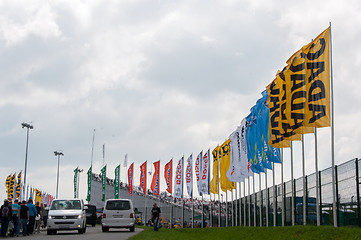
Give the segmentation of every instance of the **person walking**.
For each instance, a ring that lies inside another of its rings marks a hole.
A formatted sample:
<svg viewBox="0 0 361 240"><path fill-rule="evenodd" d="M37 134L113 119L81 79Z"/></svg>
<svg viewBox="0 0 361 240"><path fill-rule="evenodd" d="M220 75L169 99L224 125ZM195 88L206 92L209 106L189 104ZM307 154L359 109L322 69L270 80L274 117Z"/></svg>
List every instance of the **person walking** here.
<svg viewBox="0 0 361 240"><path fill-rule="evenodd" d="M7 199L5 199L3 204L0 209L1 217L1 237L6 237L6 234L9 226L9 222L11 217L12 211L12 209L9 203L9 200Z"/></svg>
<svg viewBox="0 0 361 240"><path fill-rule="evenodd" d="M37 214L35 218L35 227L36 233L40 233L40 228L41 224L42 214L41 207L39 202L36 202L36 206Z"/></svg>
<svg viewBox="0 0 361 240"><path fill-rule="evenodd" d="M26 202L27 201L23 200L20 206L20 223L23 227L23 231L22 232L23 236L27 236L28 234L27 230L27 226L29 222L29 209L26 204Z"/></svg>
<svg viewBox="0 0 361 240"><path fill-rule="evenodd" d="M37 210L34 204L33 205L33 200L30 198L27 205L29 209L29 217L28 232L29 235L33 234L35 221L35 218L37 214Z"/></svg>
<svg viewBox="0 0 361 240"><path fill-rule="evenodd" d="M12 219L14 226L14 234L15 236L19 236L21 222L20 224L20 205L18 203L18 199L15 199L14 203L11 205L12 209Z"/></svg>
<svg viewBox="0 0 361 240"><path fill-rule="evenodd" d="M151 211L151 218L153 223L154 229L154 231L158 231L159 227L158 229L159 220L161 212L160 208L158 207L156 203L155 204L154 202L153 207Z"/></svg>
<svg viewBox="0 0 361 240"><path fill-rule="evenodd" d="M48 227L47 226L48 213L48 209L47 204L42 204L42 208L41 209L42 213L43 227L44 228Z"/></svg>

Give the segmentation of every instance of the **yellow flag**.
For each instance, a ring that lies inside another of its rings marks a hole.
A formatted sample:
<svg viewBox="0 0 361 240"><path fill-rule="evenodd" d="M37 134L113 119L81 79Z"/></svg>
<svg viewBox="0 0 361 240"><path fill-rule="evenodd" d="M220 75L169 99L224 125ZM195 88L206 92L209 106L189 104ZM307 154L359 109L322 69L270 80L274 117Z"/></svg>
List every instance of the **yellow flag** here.
<svg viewBox="0 0 361 240"><path fill-rule="evenodd" d="M42 192L40 190L36 189L35 190L35 204L37 202L41 203L42 199Z"/></svg>
<svg viewBox="0 0 361 240"><path fill-rule="evenodd" d="M270 116L269 126L271 137L268 143L275 147L281 148L290 146L290 141L302 139L300 134L312 133L314 127L325 127L330 126L330 96L329 53L329 28L323 32L313 41L292 55L287 61L287 65L282 71L278 72L275 80L266 87L269 95L268 101Z"/></svg>
<svg viewBox="0 0 361 240"><path fill-rule="evenodd" d="M10 186L11 178L11 174L7 176L5 183L6 188L7 192L7 198L10 198L10 188L9 190Z"/></svg>
<svg viewBox="0 0 361 240"><path fill-rule="evenodd" d="M306 125L318 128L321 127L326 127L330 126L330 73L329 48L330 28L328 28L323 32L313 41L309 44L303 47L302 50L306 55L306 80L307 91L306 118Z"/></svg>
<svg viewBox="0 0 361 240"><path fill-rule="evenodd" d="M213 176L212 180L211 180L209 185L210 189L210 192L214 194L218 194L219 179L218 170L218 163L219 151L220 147L218 146L212 151L213 159Z"/></svg>
<svg viewBox="0 0 361 240"><path fill-rule="evenodd" d="M12 177L11 175L8 191L8 198L9 198L13 199L14 197L15 180L15 174L16 176L15 172Z"/></svg>
<svg viewBox="0 0 361 240"><path fill-rule="evenodd" d="M280 126L282 126L281 122L280 113L280 90L279 86L278 81L279 78L275 78L266 88L268 92L268 98L267 102L269 107L269 130L271 137L270 135L269 143L270 145L277 148L281 148L290 147L290 141L284 138L283 134L281 130Z"/></svg>
<svg viewBox="0 0 361 240"><path fill-rule="evenodd" d="M21 191L21 171L20 171L17 177L16 193L16 198L19 199L20 199Z"/></svg>
<svg viewBox="0 0 361 240"><path fill-rule="evenodd" d="M228 180L226 173L229 168L230 162L230 139L228 139L221 145L220 150L220 164L219 162L220 168L220 184L222 191L226 192L226 190L232 191L232 189L235 189L235 183Z"/></svg>
<svg viewBox="0 0 361 240"><path fill-rule="evenodd" d="M313 41L299 50L288 59L287 65L280 75L283 81L282 88L280 84L281 95L285 96L283 103L281 100L281 111L285 113L284 115L289 128L295 133L305 134L314 132L313 127L323 127L330 126L329 108L329 84L330 80L329 71L329 29L327 29L322 33Z"/></svg>

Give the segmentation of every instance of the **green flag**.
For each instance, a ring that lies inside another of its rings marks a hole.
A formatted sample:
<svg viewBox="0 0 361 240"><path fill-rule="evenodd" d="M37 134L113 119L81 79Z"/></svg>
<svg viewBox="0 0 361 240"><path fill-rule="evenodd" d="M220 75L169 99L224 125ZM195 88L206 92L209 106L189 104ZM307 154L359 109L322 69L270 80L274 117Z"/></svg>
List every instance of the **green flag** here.
<svg viewBox="0 0 361 240"><path fill-rule="evenodd" d="M115 169L115 173L114 188L114 195L115 199L119 199L119 185L120 169L120 165L118 165Z"/></svg>
<svg viewBox="0 0 361 240"><path fill-rule="evenodd" d="M87 173L87 178L88 176L87 183L88 185L87 196L86 200L89 202L90 202L91 196L91 187L92 171L92 167L91 165Z"/></svg>
<svg viewBox="0 0 361 240"><path fill-rule="evenodd" d="M102 201L105 201L105 193L106 177L106 165L101 169L102 187Z"/></svg>
<svg viewBox="0 0 361 240"><path fill-rule="evenodd" d="M74 198L77 198L77 180L78 170L78 166L74 171Z"/></svg>

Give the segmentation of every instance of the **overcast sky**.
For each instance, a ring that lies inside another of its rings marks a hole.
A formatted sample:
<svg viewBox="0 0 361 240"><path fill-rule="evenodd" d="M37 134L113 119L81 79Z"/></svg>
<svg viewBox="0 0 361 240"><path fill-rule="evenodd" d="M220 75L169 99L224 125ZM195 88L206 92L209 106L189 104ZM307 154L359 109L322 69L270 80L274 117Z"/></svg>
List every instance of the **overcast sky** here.
<svg viewBox="0 0 361 240"><path fill-rule="evenodd" d="M114 168L119 164L123 165L124 155L128 152L128 164L135 162L135 184L139 185L139 165L148 159L148 171L154 161L161 160L161 175L163 180L163 165L172 158L176 161L183 156L196 155L202 150L212 149L223 142L249 112L267 85L273 80L277 70L282 69L290 56L304 45L308 43L332 23L333 68L335 101L335 160L337 164L360 156L361 146L361 129L359 125L361 114L359 95L361 91L360 79L361 51L361 2L356 0L346 1L271 1L247 0L237 1L228 0L218 1L131 1L89 0L85 1L3 0L0 4L0 117L0 175L5 183L6 175L24 170L26 130L21 128L21 122L31 122L35 128L30 131L27 182L55 196L57 163L54 150L62 150L64 154L60 162L60 197L73 197L73 170L78 166L86 171L90 167L93 132L95 128L94 161L93 171L99 173L103 163L102 147L105 143L105 162L108 166L107 175L114 179ZM330 127L319 130L319 165L321 170L331 166ZM306 173L314 172L313 134L306 137ZM299 144L295 143L296 178L301 175ZM289 150L285 150L285 180L289 180ZM85 198L86 173L81 173L81 197ZM5 198L5 185L0 184L0 197ZM125 180L123 167L121 179ZM280 174L278 165L275 170Z"/></svg>

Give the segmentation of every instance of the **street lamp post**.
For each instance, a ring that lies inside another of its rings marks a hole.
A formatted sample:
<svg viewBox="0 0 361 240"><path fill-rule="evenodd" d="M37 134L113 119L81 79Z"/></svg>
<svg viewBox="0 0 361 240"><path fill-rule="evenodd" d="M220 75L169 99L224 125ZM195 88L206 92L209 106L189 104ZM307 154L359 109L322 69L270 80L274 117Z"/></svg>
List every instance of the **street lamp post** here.
<svg viewBox="0 0 361 240"><path fill-rule="evenodd" d="M25 164L24 171L24 181L22 198L25 199L25 191L26 183L27 169L27 165L28 151L28 147L29 133L29 129L33 129L33 126L31 124L23 122L22 125L21 123L22 128L27 128L27 132L26 145Z"/></svg>
<svg viewBox="0 0 361 240"><path fill-rule="evenodd" d="M60 151L54 151L55 156L59 157L58 158L57 171L57 179L56 194L56 198L58 198L58 194L59 178L59 168L60 156L61 156L65 155Z"/></svg>

